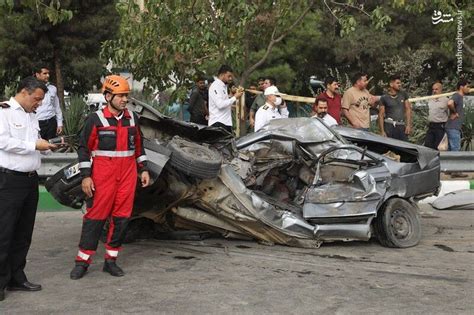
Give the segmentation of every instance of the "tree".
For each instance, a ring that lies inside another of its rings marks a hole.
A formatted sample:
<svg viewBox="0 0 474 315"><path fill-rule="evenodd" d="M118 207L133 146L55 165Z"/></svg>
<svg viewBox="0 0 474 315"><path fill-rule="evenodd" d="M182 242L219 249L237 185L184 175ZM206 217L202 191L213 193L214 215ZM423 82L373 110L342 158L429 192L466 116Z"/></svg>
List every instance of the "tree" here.
<svg viewBox="0 0 474 315"><path fill-rule="evenodd" d="M50 65L58 90L58 94L62 100L63 90L83 94L99 83L100 78L105 72L106 59L100 59L101 42L107 39L113 38L119 22L118 15L115 10L115 1L111 0L105 1L100 0L78 1L67 0L57 1L49 1L48 7L45 1L17 1L10 6L6 5L0 6L0 49L2 53L0 57L0 90L12 82L32 73L33 68L39 60ZM57 16L52 13L51 6L60 10ZM69 19L61 18L62 14L68 14Z"/></svg>
<svg viewBox="0 0 474 315"><path fill-rule="evenodd" d="M47 20L54 25L60 22L69 21L72 17L72 12L68 10L61 7L61 0L50 0L48 5L45 1L37 0L24 0L20 2L19 0L0 0L0 8L4 10L9 13L11 13L12 9L22 7L34 10L37 16L41 20Z"/></svg>
<svg viewBox="0 0 474 315"><path fill-rule="evenodd" d="M379 7L374 5L370 14L361 6L333 1L316 1L312 0L298 1L283 0L279 1L211 0L202 1L188 0L148 0L143 10L133 1L123 1L119 3L118 9L122 19L118 41L107 41L102 52L116 64L128 68L139 79L146 78L149 84L162 90L174 84L179 87L186 84L187 80L197 72L203 72L209 64L229 63L233 66L236 73L240 75L240 84L244 85L253 72L264 64L272 54L275 48L281 46L283 42L300 27L310 13L315 12L336 17L340 23L341 32L348 32L355 27L357 18L361 16L374 22L374 27L381 28L389 21L381 12ZM254 54L255 50L261 53Z"/></svg>
<svg viewBox="0 0 474 315"><path fill-rule="evenodd" d="M294 73L295 80L291 88L292 93L300 95L309 95L306 85L310 76L315 74L320 80L336 69L342 74L351 74L360 70L367 71L375 83L388 77L382 64L389 64L402 56L402 59L414 56L413 52L425 52L427 57L420 65L422 71L417 72L416 82L458 78L455 54L456 22L433 25L432 20L433 10L439 10L450 13L461 11L463 15L465 40L464 51L464 73L472 72L472 58L466 45L469 35L468 29L472 22L466 20L470 11L465 3L458 1L458 6L452 6L449 1L416 2L418 6L413 7L410 2L405 6L399 6L399 1L383 2L381 9L390 19L390 23L386 24L383 31L374 27L373 21L366 16L358 19L353 32L341 34L341 27L335 16L328 20L327 15L320 15L318 21L318 11L309 13L299 29L273 52L280 50L279 57L274 54L253 74L252 79L268 73L275 66L284 63L289 65L289 71L282 73ZM374 1L365 1L365 9L370 12L374 12ZM382 93L383 89L371 83L375 93ZM318 24L318 28L305 27L305 23L312 25ZM422 95L427 94L426 90L421 89ZM413 74L409 81L413 81Z"/></svg>

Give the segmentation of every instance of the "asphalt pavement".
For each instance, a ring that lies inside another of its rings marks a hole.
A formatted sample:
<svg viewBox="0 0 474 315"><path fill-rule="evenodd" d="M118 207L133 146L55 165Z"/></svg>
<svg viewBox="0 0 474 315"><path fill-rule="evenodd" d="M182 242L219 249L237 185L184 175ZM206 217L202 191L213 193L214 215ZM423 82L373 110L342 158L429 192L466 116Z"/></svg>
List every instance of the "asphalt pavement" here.
<svg viewBox="0 0 474 315"><path fill-rule="evenodd" d="M44 285L41 292L7 292L6 300L0 303L0 314L114 314L118 313L163 314L385 314L471 314L474 307L474 231L474 211L437 211L424 204L422 214L423 238L418 246L406 249L391 249L380 246L376 241L323 244L320 249L306 249L281 246L268 246L252 242L235 241L223 239L208 239L201 241L176 241L146 240L126 245L118 263L127 271L125 277L115 278L101 271L103 250L102 244L96 259L85 278L74 281L69 279L81 227L81 211L39 212L26 270L30 280Z"/></svg>

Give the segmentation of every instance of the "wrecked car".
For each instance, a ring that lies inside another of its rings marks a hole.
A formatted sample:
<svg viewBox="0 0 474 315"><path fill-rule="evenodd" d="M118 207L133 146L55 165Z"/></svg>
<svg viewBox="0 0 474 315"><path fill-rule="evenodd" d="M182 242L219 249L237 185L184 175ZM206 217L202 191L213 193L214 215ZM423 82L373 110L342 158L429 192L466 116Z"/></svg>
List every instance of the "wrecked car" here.
<svg viewBox="0 0 474 315"><path fill-rule="evenodd" d="M153 184L149 187L137 189L131 226L141 223L151 227L155 233L168 233L174 231L209 231L229 238L258 240L263 243L315 248L325 242L359 240L367 241L374 235L383 246L402 248L414 246L421 240L421 228L417 200L438 193L440 185L440 165L438 152L418 145L378 136L372 133L342 127L330 128L317 118L297 118L273 120L260 131L237 139L221 128L202 126L166 117L149 105L133 100L128 107L139 114ZM66 167L47 180L44 186L61 204L80 209L84 202L78 165L74 164Z"/></svg>

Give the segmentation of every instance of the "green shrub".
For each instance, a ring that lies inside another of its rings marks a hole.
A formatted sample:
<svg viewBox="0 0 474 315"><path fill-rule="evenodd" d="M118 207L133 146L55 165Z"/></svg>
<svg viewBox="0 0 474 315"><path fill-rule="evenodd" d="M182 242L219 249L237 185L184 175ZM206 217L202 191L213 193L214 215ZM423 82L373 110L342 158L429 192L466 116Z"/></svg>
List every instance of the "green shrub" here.
<svg viewBox="0 0 474 315"><path fill-rule="evenodd" d="M409 141L416 144L423 144L425 139L428 128L428 109L427 105L416 106L413 103L412 112L412 132L409 137Z"/></svg>
<svg viewBox="0 0 474 315"><path fill-rule="evenodd" d="M465 118L462 130L461 149L465 151L473 151L473 147L474 127L474 107L472 106L466 106L465 109Z"/></svg>
<svg viewBox="0 0 474 315"><path fill-rule="evenodd" d="M77 148L79 136L79 134L83 126L85 117L87 114L87 105L84 100L81 96L72 96L66 106L66 109L63 113L64 135L67 136L73 136L68 139L69 146L67 151L72 151Z"/></svg>

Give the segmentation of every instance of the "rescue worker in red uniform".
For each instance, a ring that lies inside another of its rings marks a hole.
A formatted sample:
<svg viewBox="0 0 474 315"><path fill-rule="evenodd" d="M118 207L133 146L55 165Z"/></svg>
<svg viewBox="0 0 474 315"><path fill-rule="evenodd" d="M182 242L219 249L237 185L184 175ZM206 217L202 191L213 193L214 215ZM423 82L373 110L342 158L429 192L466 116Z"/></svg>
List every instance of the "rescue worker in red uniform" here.
<svg viewBox="0 0 474 315"><path fill-rule="evenodd" d="M126 109L127 99L130 89L127 80L117 75L106 76L103 86L103 92L108 105L89 115L82 132L78 151L79 167L82 178L82 189L86 196L87 211L83 218L82 231L75 266L70 274L71 279L79 279L84 276L92 260L92 256L96 251L101 233L106 220L110 222L105 247L106 251L103 271L109 273L113 276L123 276L124 272L116 263L116 259L119 253L132 210L137 180L137 173L139 173L142 187L148 186L150 182L149 174L146 168L146 157L143 145L143 141L136 114Z"/></svg>

